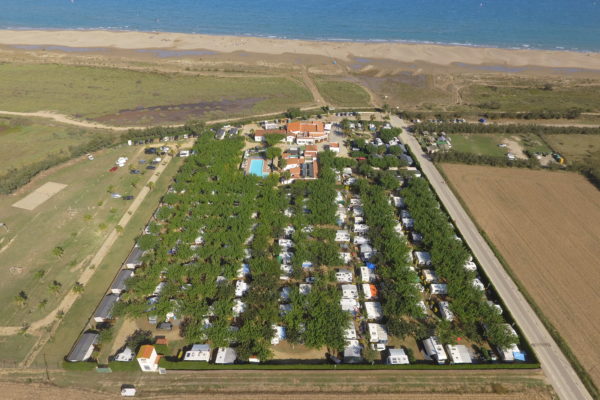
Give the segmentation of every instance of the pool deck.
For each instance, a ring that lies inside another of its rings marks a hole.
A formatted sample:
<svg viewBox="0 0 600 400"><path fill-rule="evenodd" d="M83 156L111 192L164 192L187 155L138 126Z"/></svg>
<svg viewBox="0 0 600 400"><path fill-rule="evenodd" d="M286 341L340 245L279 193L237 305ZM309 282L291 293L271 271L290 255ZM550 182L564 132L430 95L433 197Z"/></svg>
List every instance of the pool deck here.
<svg viewBox="0 0 600 400"><path fill-rule="evenodd" d="M263 177L268 176L271 172L269 165L268 167L268 162L264 158L253 156L254 157L250 157L245 160L245 165L244 169L246 174L252 174ZM252 161L255 161L253 160L258 160L263 162L262 167L262 175L258 175L254 172L256 171L251 171Z"/></svg>

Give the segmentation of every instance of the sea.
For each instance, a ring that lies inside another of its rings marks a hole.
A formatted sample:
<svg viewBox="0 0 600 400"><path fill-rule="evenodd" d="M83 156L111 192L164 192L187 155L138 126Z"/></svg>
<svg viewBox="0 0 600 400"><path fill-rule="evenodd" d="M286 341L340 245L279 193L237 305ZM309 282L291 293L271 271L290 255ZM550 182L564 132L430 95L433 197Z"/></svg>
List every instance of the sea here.
<svg viewBox="0 0 600 400"><path fill-rule="evenodd" d="M600 0L305 0L13 0L0 0L0 29L89 29L157 31L335 41L389 41L452 44L487 47L552 49L600 52Z"/></svg>

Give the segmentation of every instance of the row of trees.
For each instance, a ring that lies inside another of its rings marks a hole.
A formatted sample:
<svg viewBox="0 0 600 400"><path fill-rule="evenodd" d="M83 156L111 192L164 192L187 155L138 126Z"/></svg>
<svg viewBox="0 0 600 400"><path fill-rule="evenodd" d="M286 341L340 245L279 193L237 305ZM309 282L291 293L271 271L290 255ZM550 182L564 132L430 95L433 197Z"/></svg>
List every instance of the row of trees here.
<svg viewBox="0 0 600 400"><path fill-rule="evenodd" d="M499 346L504 347L517 342L517 338L510 335L502 325L505 321L498 311L491 305L487 303L485 295L477 288L472 283L477 274L464 268L465 263L469 260L469 253L462 241L457 238L453 225L449 221L447 215L440 209L439 204L435 196L424 179L411 179L407 187L401 192L415 222L414 229L423 235L423 246L430 251L432 263L439 278L446 282L448 286L448 294L451 299L451 308L457 319L454 325L454 332L463 334L476 342L482 341L481 327L486 327L485 335L490 343Z"/></svg>
<svg viewBox="0 0 600 400"><path fill-rule="evenodd" d="M510 160L505 156L499 156L483 155L471 153L454 151L434 153L431 157L434 162L440 162L459 163L471 165L485 165L503 167L515 167L535 169L539 169L540 165L536 158Z"/></svg>
<svg viewBox="0 0 600 400"><path fill-rule="evenodd" d="M424 122L413 125L411 130L419 134L425 131L432 132L460 133L495 134L500 133L511 134L526 133L554 135L552 134L600 134L600 127L561 126L552 126L532 124L486 124L464 123L452 123L448 122L440 123Z"/></svg>
<svg viewBox="0 0 600 400"><path fill-rule="evenodd" d="M424 317L422 311L417 304L420 299L420 294L414 283L419 281L416 273L409 268L410 262L410 250L405 240L396 233L395 228L397 221L393 208L388 201L388 196L382 187L370 184L366 179L359 179L354 186L355 190L359 193L362 200L366 223L369 225L368 235L372 244L378 251L373 261L377 264L379 274L385 284L382 291L384 314L390 321L394 320L399 321L405 316L416 318Z"/></svg>

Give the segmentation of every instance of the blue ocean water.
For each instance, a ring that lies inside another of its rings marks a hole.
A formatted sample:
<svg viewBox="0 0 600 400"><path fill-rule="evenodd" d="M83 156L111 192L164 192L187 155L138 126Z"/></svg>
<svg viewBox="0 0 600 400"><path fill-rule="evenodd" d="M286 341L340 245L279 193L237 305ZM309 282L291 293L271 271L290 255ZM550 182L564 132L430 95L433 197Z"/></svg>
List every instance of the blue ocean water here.
<svg viewBox="0 0 600 400"><path fill-rule="evenodd" d="M517 48L568 49L582 51L600 51L600 0L345 0L341 1L297 0L28 0L0 0L0 28L101 29L180 32L225 35L243 35L302 39L396 41L442 43Z"/></svg>

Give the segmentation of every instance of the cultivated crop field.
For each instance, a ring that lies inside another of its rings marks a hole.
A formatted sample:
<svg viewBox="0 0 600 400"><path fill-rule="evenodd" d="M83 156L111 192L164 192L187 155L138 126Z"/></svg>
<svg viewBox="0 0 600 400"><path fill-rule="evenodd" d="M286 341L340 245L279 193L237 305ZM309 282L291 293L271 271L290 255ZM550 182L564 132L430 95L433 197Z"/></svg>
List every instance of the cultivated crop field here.
<svg viewBox="0 0 600 400"><path fill-rule="evenodd" d="M595 367L600 356L600 294L597 289L600 285L600 192L581 176L573 173L538 171L510 168L499 168L445 164L443 170L481 227L485 231L544 314L557 329L596 384L600 384L600 369Z"/></svg>

